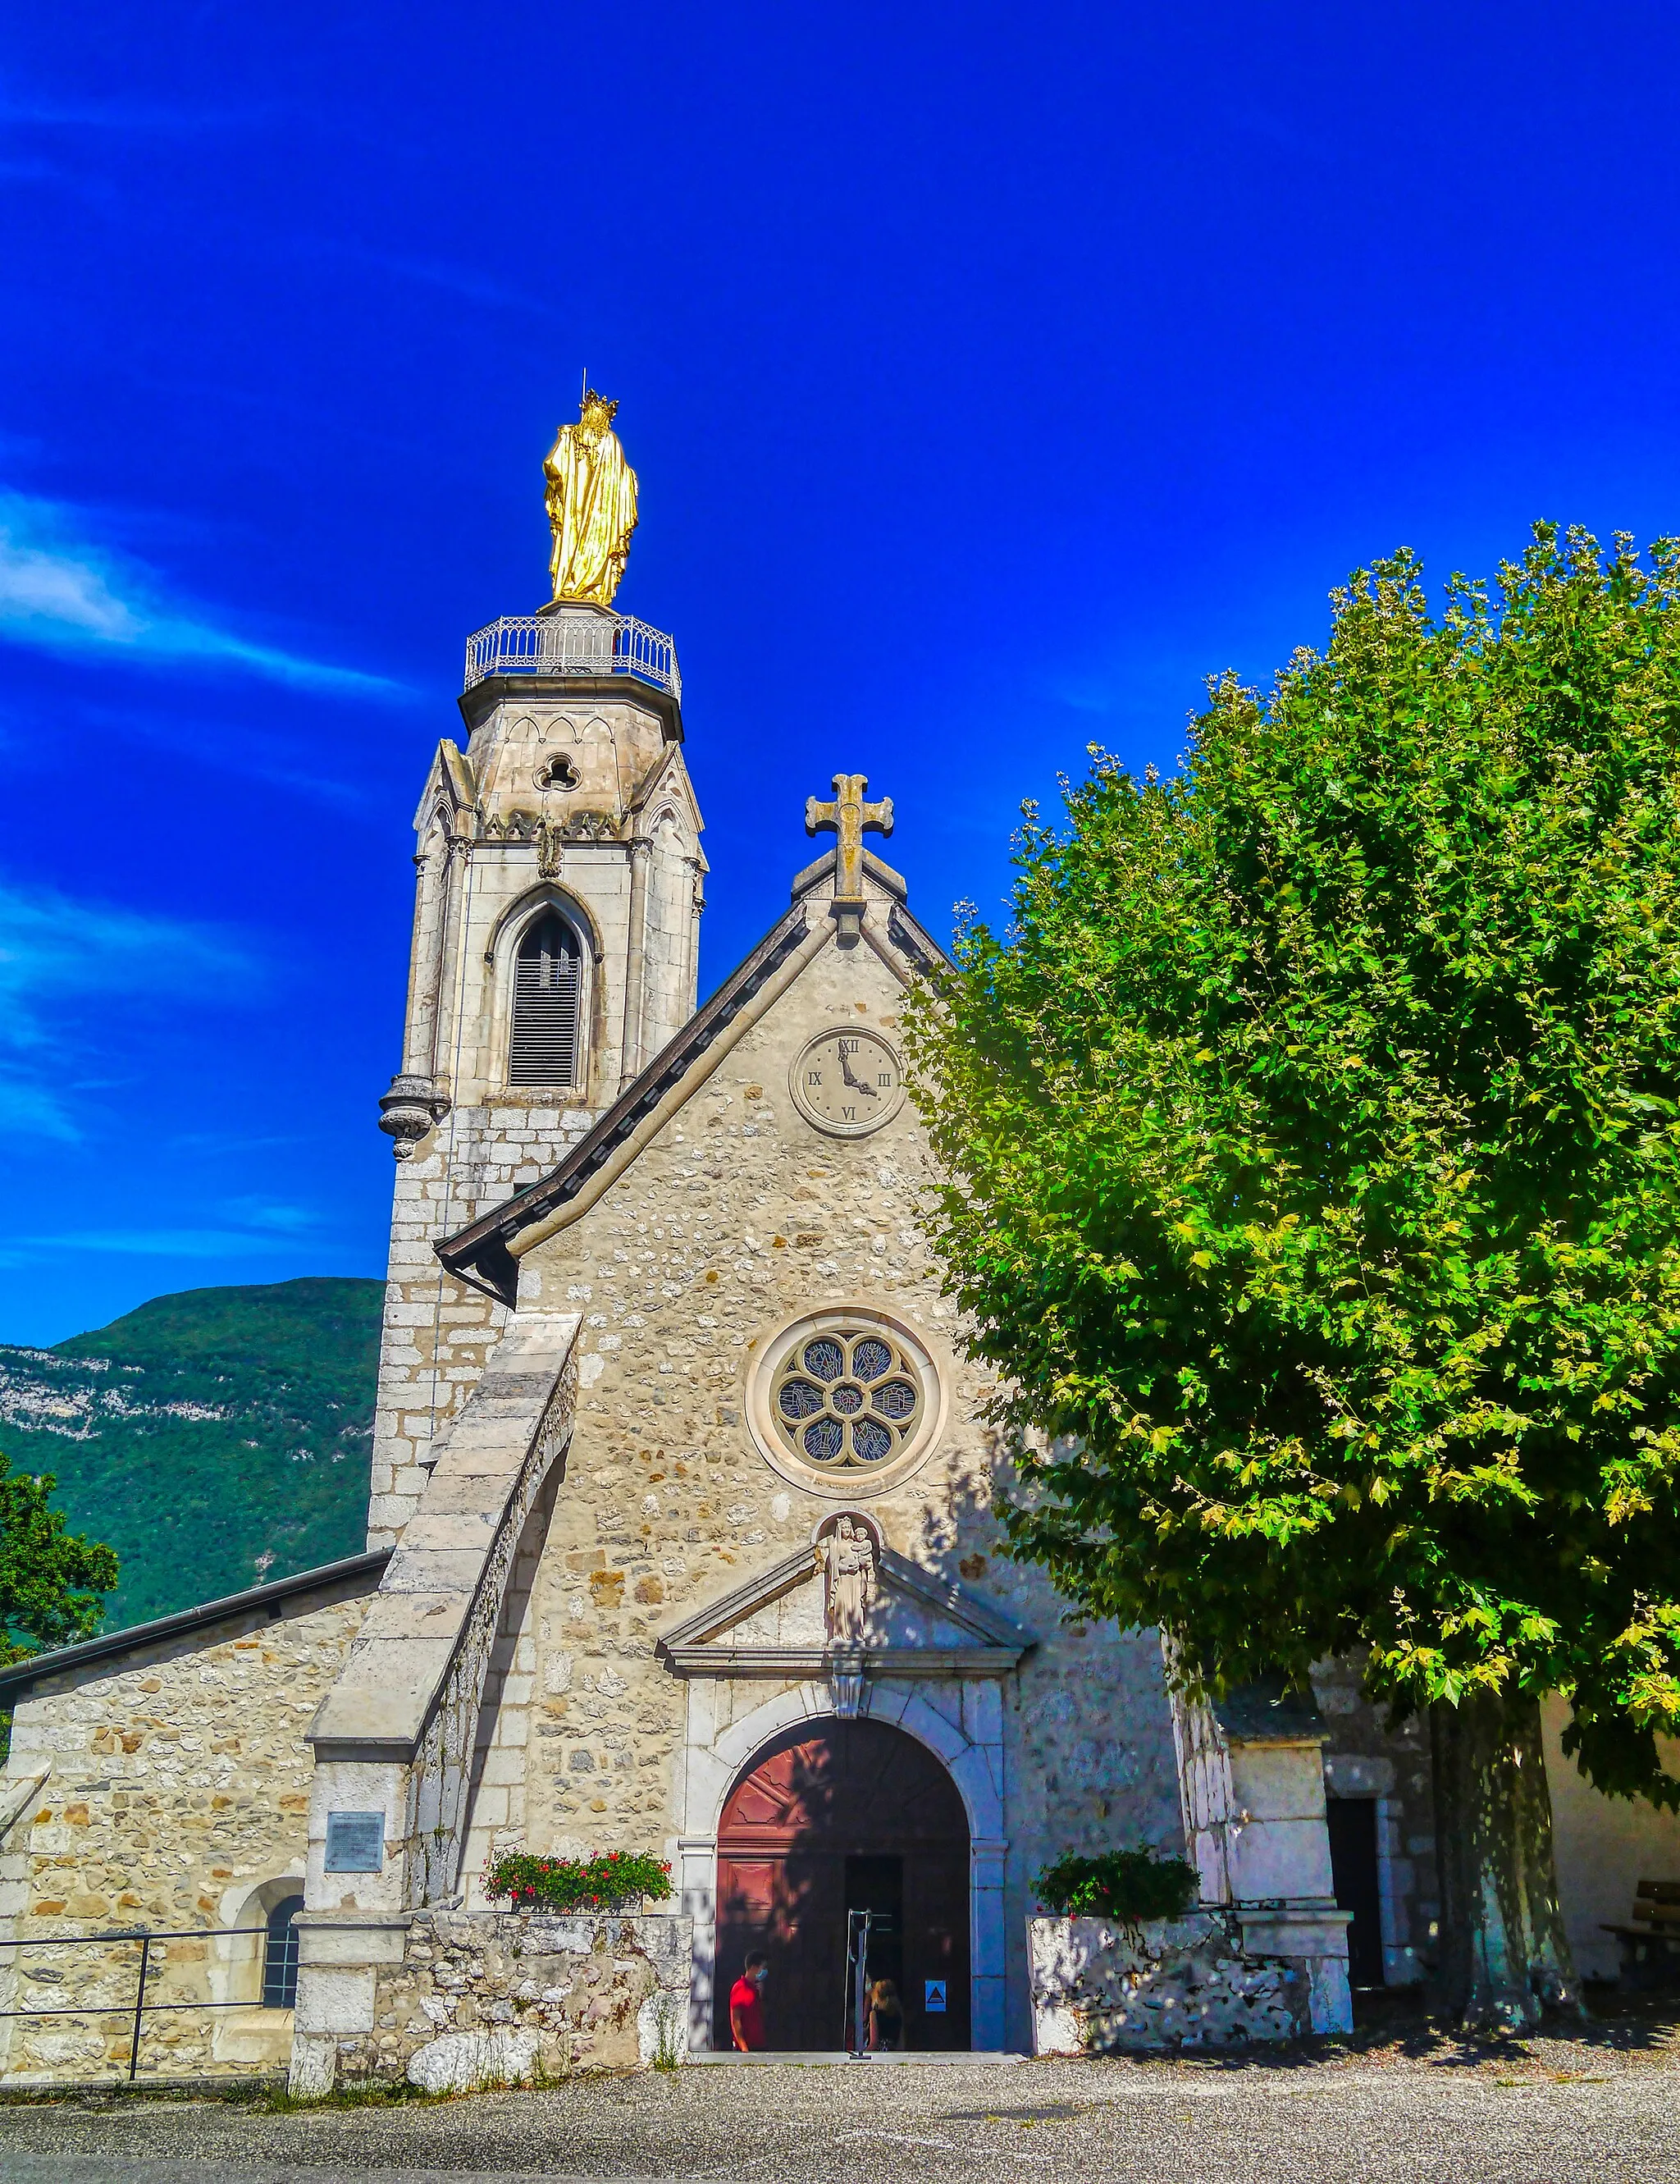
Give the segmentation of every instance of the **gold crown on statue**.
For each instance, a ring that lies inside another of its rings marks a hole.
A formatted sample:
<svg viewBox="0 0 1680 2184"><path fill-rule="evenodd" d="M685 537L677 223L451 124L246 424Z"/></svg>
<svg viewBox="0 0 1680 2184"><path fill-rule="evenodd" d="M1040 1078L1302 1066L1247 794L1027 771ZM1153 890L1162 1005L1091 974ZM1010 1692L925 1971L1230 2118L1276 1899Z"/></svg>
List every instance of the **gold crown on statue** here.
<svg viewBox="0 0 1680 2184"><path fill-rule="evenodd" d="M603 413L606 422L611 424L620 404L616 399L608 399L592 388L586 388L582 395L580 406L580 417L587 417L592 410Z"/></svg>

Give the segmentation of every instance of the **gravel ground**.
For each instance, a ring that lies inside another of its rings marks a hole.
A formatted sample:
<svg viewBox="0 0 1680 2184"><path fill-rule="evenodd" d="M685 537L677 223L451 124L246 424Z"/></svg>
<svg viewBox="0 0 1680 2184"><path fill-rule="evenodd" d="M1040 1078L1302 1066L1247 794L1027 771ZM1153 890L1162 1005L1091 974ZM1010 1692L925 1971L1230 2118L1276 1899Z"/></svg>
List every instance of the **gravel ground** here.
<svg viewBox="0 0 1680 2184"><path fill-rule="evenodd" d="M1560 2184L1562 2180L1680 2179L1680 2034L1655 2024L1491 2052L1418 2033L1260 2060L1089 2060L686 2069L672 2074L582 2078L549 2092L273 2113L254 2100L79 2098L0 2108L0 2176L20 2184L304 2184L331 2178L339 2184L471 2184L471 2180L734 2180L759 2184L843 2176L846 2184L1021 2184L1073 2175L1082 2183L1340 2184L1378 2178L1412 2184Z"/></svg>

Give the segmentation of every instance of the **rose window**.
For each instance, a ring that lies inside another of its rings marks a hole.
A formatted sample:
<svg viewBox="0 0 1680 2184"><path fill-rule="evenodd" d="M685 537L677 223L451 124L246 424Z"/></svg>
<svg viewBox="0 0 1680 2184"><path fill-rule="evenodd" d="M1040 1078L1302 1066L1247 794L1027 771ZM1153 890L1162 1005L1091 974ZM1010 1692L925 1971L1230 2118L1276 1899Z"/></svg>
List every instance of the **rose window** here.
<svg viewBox="0 0 1680 2184"><path fill-rule="evenodd" d="M804 1334L793 1344L773 1376L770 1408L777 1431L788 1450L808 1462L836 1468L876 1466L898 1455L912 1440L921 1421L924 1402L922 1373L909 1350L881 1328L871 1327Z"/></svg>

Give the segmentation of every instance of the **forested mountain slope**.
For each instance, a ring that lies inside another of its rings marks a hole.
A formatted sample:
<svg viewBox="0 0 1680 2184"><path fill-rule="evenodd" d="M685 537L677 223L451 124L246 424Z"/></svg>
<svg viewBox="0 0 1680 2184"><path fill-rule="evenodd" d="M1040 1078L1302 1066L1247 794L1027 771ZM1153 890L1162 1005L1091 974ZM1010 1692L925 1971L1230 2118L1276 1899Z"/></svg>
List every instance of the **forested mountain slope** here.
<svg viewBox="0 0 1680 2184"><path fill-rule="evenodd" d="M119 1628L358 1552L363 1547L383 1284L374 1280L310 1277L270 1285L203 1289L157 1298L105 1328L40 1351L0 1345L0 1442L15 1470L55 1473L69 1526L109 1543L120 1557L121 1580L107 1608L106 1628Z"/></svg>

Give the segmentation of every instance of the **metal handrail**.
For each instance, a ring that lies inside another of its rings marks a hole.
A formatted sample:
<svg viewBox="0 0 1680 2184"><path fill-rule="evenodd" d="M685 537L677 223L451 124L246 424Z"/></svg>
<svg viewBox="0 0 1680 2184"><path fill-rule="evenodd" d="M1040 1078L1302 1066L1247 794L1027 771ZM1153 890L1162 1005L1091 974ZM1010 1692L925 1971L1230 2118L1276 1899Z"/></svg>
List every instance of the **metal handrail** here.
<svg viewBox="0 0 1680 2184"><path fill-rule="evenodd" d="M584 615L548 614L501 617L467 639L464 688L469 690L490 675L506 674L604 677L624 675L669 692L680 704L681 686L673 638L633 617L598 612Z"/></svg>
<svg viewBox="0 0 1680 2184"><path fill-rule="evenodd" d="M90 1947L98 1945L138 1942L142 1944L136 1995L132 2003L102 2004L85 2003L55 2008L0 2009L0 2020L109 2014L131 2015L133 2026L127 2077L131 2083L136 2078L143 2015L148 2013L250 2007L248 2002L205 2000L181 2003L148 2003L144 1999L152 1942L180 1939L203 1940L268 1935L267 1925L253 1929L117 1930L83 1935L14 1938L0 1936L0 1947L34 1948L59 1946Z"/></svg>

